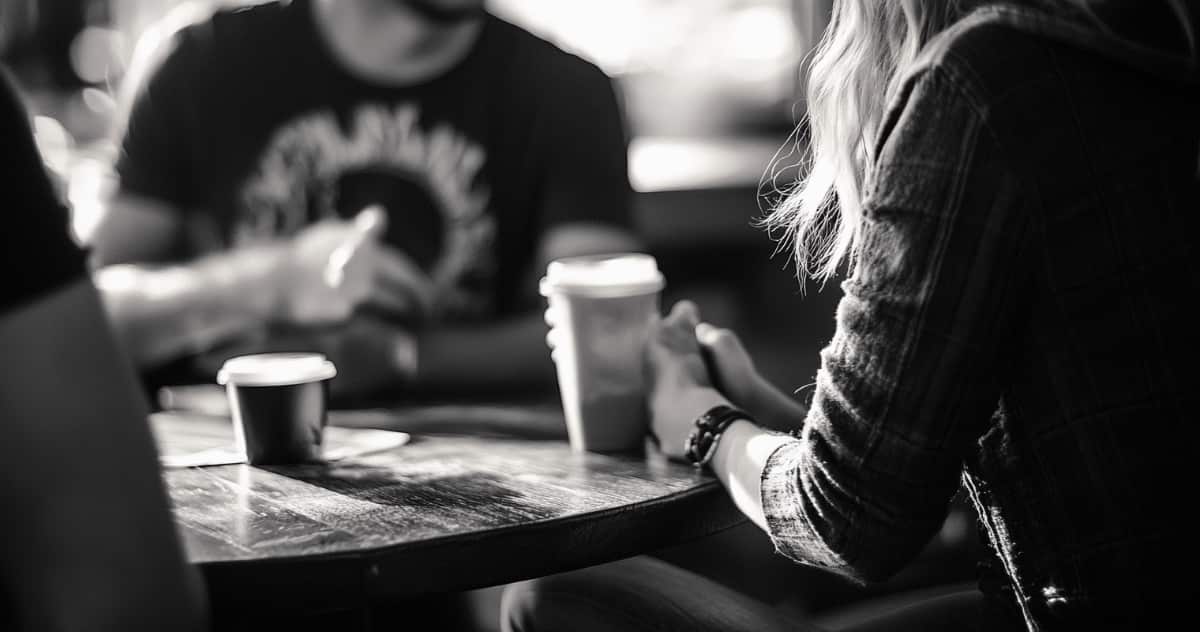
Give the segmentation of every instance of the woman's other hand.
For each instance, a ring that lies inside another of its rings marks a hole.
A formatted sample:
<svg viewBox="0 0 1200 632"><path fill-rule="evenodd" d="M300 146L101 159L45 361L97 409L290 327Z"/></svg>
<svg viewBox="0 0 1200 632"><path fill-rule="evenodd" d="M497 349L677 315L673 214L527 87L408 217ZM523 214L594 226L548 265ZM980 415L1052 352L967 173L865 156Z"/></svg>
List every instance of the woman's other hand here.
<svg viewBox="0 0 1200 632"><path fill-rule="evenodd" d="M766 384L737 335L730 330L716 327L710 324L702 322L695 326L694 335L707 361L706 365L710 372L713 385L731 400L737 406L748 409L759 399L760 393Z"/></svg>
<svg viewBox="0 0 1200 632"><path fill-rule="evenodd" d="M699 316L696 306L686 300L674 306L669 314L652 327L648 340L647 357L650 375L649 405L651 413L652 432L657 439L661 450L670 457L681 458L685 451L685 443L693 428L695 419L714 406L729 403L712 385L696 334Z"/></svg>
<svg viewBox="0 0 1200 632"><path fill-rule="evenodd" d="M762 425L775 430L787 431L800 428L806 413L806 408L789 395L779 390L761 375L737 335L728 329L718 328L706 323L699 323L695 328L695 337L708 360L707 365L714 386L735 405L750 413Z"/></svg>

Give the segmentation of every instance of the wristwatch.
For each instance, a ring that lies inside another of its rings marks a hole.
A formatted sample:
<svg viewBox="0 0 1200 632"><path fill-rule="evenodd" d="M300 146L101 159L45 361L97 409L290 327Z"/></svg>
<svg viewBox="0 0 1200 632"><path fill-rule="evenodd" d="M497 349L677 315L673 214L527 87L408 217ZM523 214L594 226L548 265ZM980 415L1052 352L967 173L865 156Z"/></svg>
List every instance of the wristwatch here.
<svg viewBox="0 0 1200 632"><path fill-rule="evenodd" d="M685 442L685 457L698 468L703 467L709 463L715 455L718 441L724 431L735 421L740 419L754 422L753 418L743 410L727 405L719 405L710 409L694 420L694 427Z"/></svg>

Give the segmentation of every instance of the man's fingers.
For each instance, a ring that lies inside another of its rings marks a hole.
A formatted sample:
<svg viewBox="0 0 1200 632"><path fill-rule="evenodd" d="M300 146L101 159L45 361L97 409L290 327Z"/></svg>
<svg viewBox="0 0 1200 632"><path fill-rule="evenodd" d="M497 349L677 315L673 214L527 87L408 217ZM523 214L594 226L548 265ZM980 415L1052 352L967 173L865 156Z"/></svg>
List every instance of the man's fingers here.
<svg viewBox="0 0 1200 632"><path fill-rule="evenodd" d="M359 212L351 222L353 229L347 232L345 238L330 254L324 272L324 280L330 287L340 287L347 277L347 267L361 248L378 240L386 231L387 217L383 207L376 205L372 205Z"/></svg>
<svg viewBox="0 0 1200 632"><path fill-rule="evenodd" d="M353 221L356 231L360 237L365 238L377 239L383 236L387 226L387 216L385 211L381 205L371 205L359 212L355 217Z"/></svg>
<svg viewBox="0 0 1200 632"><path fill-rule="evenodd" d="M376 259L375 273L382 289L403 291L411 295L421 309L427 313L432 310L435 294L435 288L431 279L414 263L406 255L388 246L380 246Z"/></svg>

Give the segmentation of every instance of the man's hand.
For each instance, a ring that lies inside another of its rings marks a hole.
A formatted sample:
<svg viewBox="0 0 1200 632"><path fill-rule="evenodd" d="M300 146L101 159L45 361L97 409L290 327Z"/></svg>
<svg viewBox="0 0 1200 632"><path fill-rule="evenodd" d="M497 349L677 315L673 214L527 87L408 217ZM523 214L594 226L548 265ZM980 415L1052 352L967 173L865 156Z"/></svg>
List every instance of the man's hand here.
<svg viewBox="0 0 1200 632"><path fill-rule="evenodd" d="M664 453L675 458L682 458L686 441L694 426L694 420L712 407L729 402L712 386L695 332L699 317L695 305L685 300L674 306L669 314L655 325L650 333L647 354L651 380L649 395L652 431Z"/></svg>
<svg viewBox="0 0 1200 632"><path fill-rule="evenodd" d="M330 384L332 398L343 403L359 398L382 397L395 398L415 376L417 369L417 340L412 333L366 316L356 316L347 324L333 331L319 332L312 336L313 349L323 352L338 367L338 374Z"/></svg>
<svg viewBox="0 0 1200 632"><path fill-rule="evenodd" d="M418 319L430 310L435 291L429 278L404 254L379 242L386 228L386 216L381 208L372 206L362 211L352 221L326 220L308 227L289 242L283 253L281 268L277 278L280 293L277 317L284 322L297 325L317 325L338 323L347 320L360 305L369 303L389 315Z"/></svg>

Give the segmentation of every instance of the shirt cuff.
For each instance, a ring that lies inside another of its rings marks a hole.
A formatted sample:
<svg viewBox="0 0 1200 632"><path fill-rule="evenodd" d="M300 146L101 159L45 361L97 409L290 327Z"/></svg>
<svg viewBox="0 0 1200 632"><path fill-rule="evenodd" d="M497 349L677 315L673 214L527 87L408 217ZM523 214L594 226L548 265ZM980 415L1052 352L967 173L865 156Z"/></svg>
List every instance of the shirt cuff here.
<svg viewBox="0 0 1200 632"><path fill-rule="evenodd" d="M843 560L827 545L825 540L810 522L805 508L813 504L807 500L812 496L805 489L803 469L810 460L811 455L804 439L797 439L780 445L768 458L760 479L761 500L769 535L777 552L799 563L831 569L838 569L844 566Z"/></svg>

